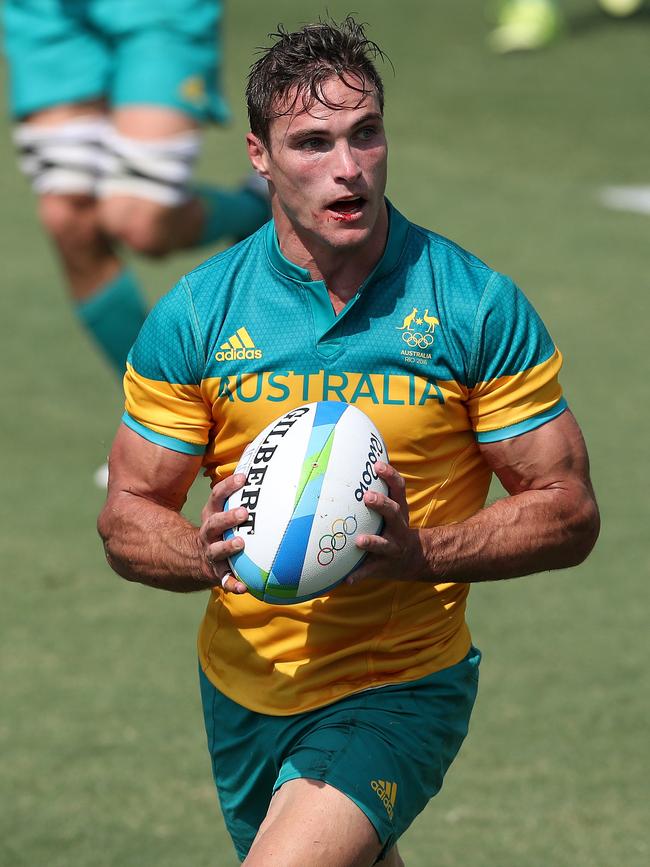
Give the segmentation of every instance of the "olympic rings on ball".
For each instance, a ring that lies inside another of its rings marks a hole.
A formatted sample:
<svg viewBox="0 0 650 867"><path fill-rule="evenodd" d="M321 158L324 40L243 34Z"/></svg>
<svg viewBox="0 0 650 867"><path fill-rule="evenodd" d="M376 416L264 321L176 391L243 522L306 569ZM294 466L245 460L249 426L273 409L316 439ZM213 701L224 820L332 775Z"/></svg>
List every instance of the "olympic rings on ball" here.
<svg viewBox="0 0 650 867"><path fill-rule="evenodd" d="M318 563L322 566L326 566L330 565L334 558L336 552L344 549L347 543L348 538L355 534L357 529L358 523L354 515L350 515L345 518L338 518L333 521L331 528L331 533L323 535L319 541L319 552L317 557Z"/></svg>
<svg viewBox="0 0 650 867"><path fill-rule="evenodd" d="M321 548L318 554L317 559L319 564L324 567L330 565L334 558L334 551L330 546L325 548Z"/></svg>

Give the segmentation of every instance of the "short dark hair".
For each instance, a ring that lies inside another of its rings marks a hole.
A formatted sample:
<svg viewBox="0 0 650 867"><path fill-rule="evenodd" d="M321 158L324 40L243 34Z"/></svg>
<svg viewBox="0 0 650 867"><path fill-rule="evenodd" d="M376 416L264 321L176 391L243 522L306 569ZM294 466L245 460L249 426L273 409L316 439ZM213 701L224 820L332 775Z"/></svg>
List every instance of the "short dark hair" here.
<svg viewBox="0 0 650 867"><path fill-rule="evenodd" d="M266 146L270 145L269 129L272 119L291 113L300 99L306 111L317 101L334 110L341 106L328 104L323 94L323 84L332 77L337 77L349 87L359 92L359 104L369 94L376 92L382 114L384 102L383 83L373 61L378 57L384 59L385 55L376 43L366 37L363 24L348 15L341 24L334 21L320 21L290 33L281 25L269 37L275 41L250 68L246 92L250 129ZM291 90L296 92L289 104L282 105Z"/></svg>

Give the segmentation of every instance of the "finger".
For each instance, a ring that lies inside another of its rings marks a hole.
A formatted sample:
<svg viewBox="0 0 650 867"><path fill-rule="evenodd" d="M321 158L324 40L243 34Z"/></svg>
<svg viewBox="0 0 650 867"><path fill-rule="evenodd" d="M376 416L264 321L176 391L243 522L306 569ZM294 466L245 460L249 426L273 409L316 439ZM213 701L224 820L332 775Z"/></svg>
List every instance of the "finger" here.
<svg viewBox="0 0 650 867"><path fill-rule="evenodd" d="M381 515L389 526L397 520L403 521L402 509L399 503L387 496L377 492L371 491L364 494L364 502L367 506Z"/></svg>
<svg viewBox="0 0 650 867"><path fill-rule="evenodd" d="M207 503L204 508L205 518L209 515L216 512L222 512L225 503L229 496L244 486L246 482L246 475L238 473L224 479L213 486Z"/></svg>
<svg viewBox="0 0 650 867"><path fill-rule="evenodd" d="M389 539L374 535L359 535L355 540L355 544L367 554L360 565L346 577L346 583L351 585L367 579L380 577L378 570L385 569L387 559L399 557L400 549Z"/></svg>
<svg viewBox="0 0 650 867"><path fill-rule="evenodd" d="M230 511L213 513L206 518L202 524L199 532L202 540L207 543L220 539L227 530L233 529L245 521L249 515L247 511L243 506Z"/></svg>
<svg viewBox="0 0 650 867"><path fill-rule="evenodd" d="M397 556L399 552L398 547L390 540L382 536L361 534L355 538L355 545L367 553L385 557Z"/></svg>
<svg viewBox="0 0 650 867"><path fill-rule="evenodd" d="M364 565L355 570L346 577L345 583L349 585L353 585L358 583L364 580L369 577L370 571L366 565Z"/></svg>
<svg viewBox="0 0 650 867"><path fill-rule="evenodd" d="M365 557L360 565L356 568L345 578L345 583L349 585L353 585L372 577L373 573L377 566L377 562L371 557Z"/></svg>
<svg viewBox="0 0 650 867"><path fill-rule="evenodd" d="M388 486L390 498L399 504L402 513L408 522L408 507L406 497L406 484L402 475L389 464L379 460L374 466L377 475L385 481Z"/></svg>
<svg viewBox="0 0 650 867"><path fill-rule="evenodd" d="M230 572L226 572L221 578L220 587L226 592L232 593L240 595L248 592L248 589L244 583L240 581Z"/></svg>
<svg viewBox="0 0 650 867"><path fill-rule="evenodd" d="M244 548L244 541L240 536L235 536L227 540L221 539L207 545L206 552L206 558L214 570L216 575L219 575L222 570L222 563L239 552Z"/></svg>

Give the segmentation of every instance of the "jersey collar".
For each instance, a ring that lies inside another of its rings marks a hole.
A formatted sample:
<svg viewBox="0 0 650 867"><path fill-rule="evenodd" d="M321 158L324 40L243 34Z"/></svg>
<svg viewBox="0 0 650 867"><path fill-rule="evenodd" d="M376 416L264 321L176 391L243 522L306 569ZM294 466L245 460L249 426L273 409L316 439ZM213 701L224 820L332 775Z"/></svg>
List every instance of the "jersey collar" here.
<svg viewBox="0 0 650 867"><path fill-rule="evenodd" d="M375 267L362 284L363 288L391 272L396 266L403 250L409 223L394 206L386 199L389 222L388 238L383 255ZM313 281L309 271L292 262L284 256L279 245L275 228L274 222L270 220L265 229L265 244L270 264L274 269L290 279L302 283L312 283L321 281Z"/></svg>

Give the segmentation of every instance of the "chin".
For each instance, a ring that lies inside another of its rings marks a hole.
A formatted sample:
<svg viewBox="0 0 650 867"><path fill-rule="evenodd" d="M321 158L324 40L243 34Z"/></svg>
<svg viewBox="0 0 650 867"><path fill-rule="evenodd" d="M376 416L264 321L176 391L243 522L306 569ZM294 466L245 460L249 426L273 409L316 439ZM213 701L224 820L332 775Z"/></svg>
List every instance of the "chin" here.
<svg viewBox="0 0 650 867"><path fill-rule="evenodd" d="M327 232L321 235L322 240L331 247L339 250L354 249L362 246L371 238L371 230L368 228L360 228L354 227L342 226Z"/></svg>
<svg viewBox="0 0 650 867"><path fill-rule="evenodd" d="M327 217L321 234L333 247L355 247L363 244L371 238L377 219L376 214L372 220L368 214L363 214L360 219L348 220L339 218Z"/></svg>

